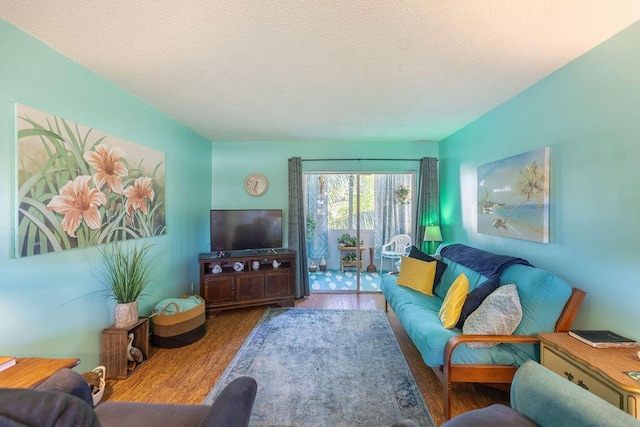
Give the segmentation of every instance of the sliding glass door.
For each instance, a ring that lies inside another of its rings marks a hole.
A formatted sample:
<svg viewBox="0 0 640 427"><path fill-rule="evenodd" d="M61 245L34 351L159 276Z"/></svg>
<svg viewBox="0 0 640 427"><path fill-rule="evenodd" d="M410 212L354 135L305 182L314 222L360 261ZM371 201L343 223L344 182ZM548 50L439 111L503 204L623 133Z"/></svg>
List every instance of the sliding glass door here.
<svg viewBox="0 0 640 427"><path fill-rule="evenodd" d="M410 234L413 227L413 217L412 198L415 179L413 173L398 173L328 172L304 174L305 197L306 239L311 292L380 292L380 275L381 247L397 234ZM396 260L386 259L385 271L389 272Z"/></svg>

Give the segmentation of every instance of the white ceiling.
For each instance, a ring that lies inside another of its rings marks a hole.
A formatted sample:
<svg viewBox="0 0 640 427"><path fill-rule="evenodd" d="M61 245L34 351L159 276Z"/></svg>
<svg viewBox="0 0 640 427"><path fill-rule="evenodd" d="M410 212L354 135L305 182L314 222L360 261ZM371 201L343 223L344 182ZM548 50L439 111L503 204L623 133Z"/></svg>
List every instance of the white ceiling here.
<svg viewBox="0 0 640 427"><path fill-rule="evenodd" d="M438 141L445 137L640 19L640 0L150 0L145 1L125 0L3 0L0 4L0 17L150 104L210 140L221 141Z"/></svg>

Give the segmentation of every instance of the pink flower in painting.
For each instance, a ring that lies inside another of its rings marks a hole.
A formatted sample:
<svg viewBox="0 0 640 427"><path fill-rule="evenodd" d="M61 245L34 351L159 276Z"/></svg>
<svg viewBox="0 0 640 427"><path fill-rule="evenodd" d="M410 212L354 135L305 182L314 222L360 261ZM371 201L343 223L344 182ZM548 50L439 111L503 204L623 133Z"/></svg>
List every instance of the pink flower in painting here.
<svg viewBox="0 0 640 427"><path fill-rule="evenodd" d="M107 200L105 194L97 189L90 189L89 184L91 177L86 175L82 175L64 185L60 191L60 195L54 196L47 206L47 209L64 215L61 225L62 230L72 237L76 237L76 231L83 219L91 229L99 229L102 225L102 221L98 206L105 205Z"/></svg>
<svg viewBox="0 0 640 427"><path fill-rule="evenodd" d="M141 177L136 179L133 185L125 189L123 193L128 198L125 204L126 210L128 215L132 215L136 209L140 209L143 214L147 215L147 206L146 201L147 197L151 202L154 198L154 191L151 185L152 183L152 179L148 177Z"/></svg>
<svg viewBox="0 0 640 427"><path fill-rule="evenodd" d="M122 194L123 188L121 177L127 175L127 169L120 160L125 154L119 147L107 147L104 143L95 147L95 151L87 152L83 155L89 165L96 169L96 172L93 176L93 180L97 188L100 190L105 183L114 192L118 194Z"/></svg>

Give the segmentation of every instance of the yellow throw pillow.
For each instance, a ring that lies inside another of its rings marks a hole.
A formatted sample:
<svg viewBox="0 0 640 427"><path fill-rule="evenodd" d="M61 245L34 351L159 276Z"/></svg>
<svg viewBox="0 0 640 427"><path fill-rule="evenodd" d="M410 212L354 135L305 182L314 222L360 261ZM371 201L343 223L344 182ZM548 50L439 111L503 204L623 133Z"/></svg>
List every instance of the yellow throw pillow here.
<svg viewBox="0 0 640 427"><path fill-rule="evenodd" d="M433 295L433 288L437 264L435 261L431 262L427 262L413 258L402 256L402 260L399 275L396 282L399 285L405 286L425 294L428 295Z"/></svg>
<svg viewBox="0 0 640 427"><path fill-rule="evenodd" d="M464 273L461 273L456 279L449 289L444 300L439 312L439 317L444 327L445 328L449 329L454 327L458 321L466 298L469 291L469 283L468 279Z"/></svg>

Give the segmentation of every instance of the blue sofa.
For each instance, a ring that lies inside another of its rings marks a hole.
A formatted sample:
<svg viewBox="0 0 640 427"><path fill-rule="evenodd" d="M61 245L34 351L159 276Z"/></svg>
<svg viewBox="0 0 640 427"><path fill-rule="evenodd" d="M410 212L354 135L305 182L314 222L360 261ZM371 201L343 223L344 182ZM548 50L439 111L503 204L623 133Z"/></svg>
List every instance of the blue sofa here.
<svg viewBox="0 0 640 427"><path fill-rule="evenodd" d="M529 265L515 264L509 265L500 272L500 284L512 283L516 285L523 313L522 320L513 335L464 335L460 328L445 329L439 318L439 311L448 290L460 273L464 273L469 280L469 292L489 278L485 274L444 256L440 258L447 266L440 280L434 287L434 295L430 296L397 284L398 275L387 275L382 278L381 288L388 304L392 308L421 355L426 365L432 368L443 384L443 408L445 418L450 418L451 382L499 383L510 384L518 366L529 360L539 360L539 341L536 335L541 332L568 331L586 294L582 291L572 287L562 279L552 273ZM470 342L490 342L499 344L490 348L469 348L462 344ZM456 244L472 254L477 252L479 257L493 254Z"/></svg>

